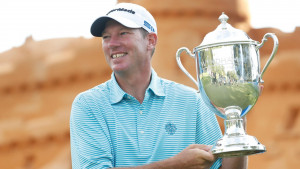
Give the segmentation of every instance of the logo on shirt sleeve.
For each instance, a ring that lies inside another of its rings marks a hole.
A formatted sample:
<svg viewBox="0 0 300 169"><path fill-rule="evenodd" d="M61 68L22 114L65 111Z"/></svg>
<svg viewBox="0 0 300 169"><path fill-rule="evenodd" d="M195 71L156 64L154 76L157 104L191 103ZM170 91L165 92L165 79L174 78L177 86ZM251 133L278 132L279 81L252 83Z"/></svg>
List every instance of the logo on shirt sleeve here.
<svg viewBox="0 0 300 169"><path fill-rule="evenodd" d="M170 135L174 135L177 129L175 124L171 122L168 122L165 126L165 128L166 132Z"/></svg>

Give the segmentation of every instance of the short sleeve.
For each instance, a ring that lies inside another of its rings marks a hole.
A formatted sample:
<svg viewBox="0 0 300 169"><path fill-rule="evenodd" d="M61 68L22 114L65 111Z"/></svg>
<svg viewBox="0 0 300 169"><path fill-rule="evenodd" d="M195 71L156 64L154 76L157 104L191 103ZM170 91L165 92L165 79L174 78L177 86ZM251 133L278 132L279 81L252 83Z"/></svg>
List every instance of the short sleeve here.
<svg viewBox="0 0 300 169"><path fill-rule="evenodd" d="M111 141L107 125L106 124L105 119L100 116L95 117L94 113L85 99L80 93L75 99L72 105L70 120L70 126L71 148L72 168L75 169L89 168L90 169L101 169L112 168L114 163L113 159L113 155L111 145ZM101 113L100 111L96 113Z"/></svg>

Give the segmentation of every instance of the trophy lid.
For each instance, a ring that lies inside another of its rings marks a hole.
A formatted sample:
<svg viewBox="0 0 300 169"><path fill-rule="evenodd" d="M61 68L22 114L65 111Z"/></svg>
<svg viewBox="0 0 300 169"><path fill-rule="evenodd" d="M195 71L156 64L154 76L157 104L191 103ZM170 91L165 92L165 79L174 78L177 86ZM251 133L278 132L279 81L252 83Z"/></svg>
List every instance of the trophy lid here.
<svg viewBox="0 0 300 169"><path fill-rule="evenodd" d="M215 30L207 34L202 42L199 47L201 48L205 47L209 45L213 45L222 43L233 42L239 43L240 42L254 42L244 31L237 29L228 24L227 21L230 18L223 12L221 16L220 15L219 20L221 23Z"/></svg>

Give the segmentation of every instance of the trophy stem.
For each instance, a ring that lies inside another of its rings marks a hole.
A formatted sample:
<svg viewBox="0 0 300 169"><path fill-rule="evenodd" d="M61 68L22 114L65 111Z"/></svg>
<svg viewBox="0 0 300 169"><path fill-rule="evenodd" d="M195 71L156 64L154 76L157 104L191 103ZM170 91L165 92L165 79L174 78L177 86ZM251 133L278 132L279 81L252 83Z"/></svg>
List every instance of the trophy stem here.
<svg viewBox="0 0 300 169"><path fill-rule="evenodd" d="M230 136L239 136L246 135L243 125L243 119L241 119L240 114L241 114L241 110L239 107L235 106L232 106L225 108L225 112L227 119L226 121L225 119L225 135Z"/></svg>
<svg viewBox="0 0 300 169"><path fill-rule="evenodd" d="M240 108L236 106L232 106L225 108L225 113L227 117L227 120L225 120L225 132L223 138L217 141L216 145L212 148L212 153L217 156L220 157L228 157L245 156L260 153L262 153L266 151L265 146L260 143L254 136L247 135L244 129L243 124L243 120L240 116L241 112Z"/></svg>

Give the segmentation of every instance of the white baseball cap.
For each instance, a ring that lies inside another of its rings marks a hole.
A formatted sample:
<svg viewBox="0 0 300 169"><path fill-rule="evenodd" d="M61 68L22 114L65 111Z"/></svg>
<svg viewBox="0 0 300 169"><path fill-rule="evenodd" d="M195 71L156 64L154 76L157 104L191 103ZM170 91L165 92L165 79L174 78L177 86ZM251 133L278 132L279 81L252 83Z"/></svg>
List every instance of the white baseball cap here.
<svg viewBox="0 0 300 169"><path fill-rule="evenodd" d="M156 34L157 34L157 28L155 20L153 16L143 7L139 5L131 3L118 3L117 5L112 8L114 9L109 10L106 15L100 17L94 21L91 27L91 34L97 37L102 37L102 33L105 28L105 25L108 20L112 19L118 22L124 26L130 28L143 28L150 33L152 32Z"/></svg>

